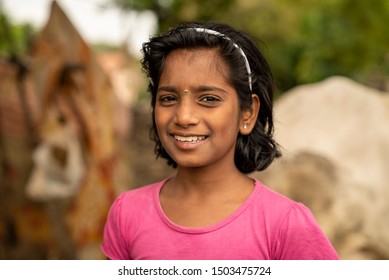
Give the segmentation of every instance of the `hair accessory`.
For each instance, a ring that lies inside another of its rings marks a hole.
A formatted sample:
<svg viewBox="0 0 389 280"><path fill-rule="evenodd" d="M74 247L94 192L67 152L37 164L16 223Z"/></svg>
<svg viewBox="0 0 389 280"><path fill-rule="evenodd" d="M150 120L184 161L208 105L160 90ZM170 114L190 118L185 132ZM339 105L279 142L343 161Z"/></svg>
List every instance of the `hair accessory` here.
<svg viewBox="0 0 389 280"><path fill-rule="evenodd" d="M186 90L183 90L183 94L185 95L189 94L189 90L188 89L184 89Z"/></svg>
<svg viewBox="0 0 389 280"><path fill-rule="evenodd" d="M201 33L205 33L217 36L223 38L232 42L235 48L237 48L243 57L246 66L248 77L248 81L250 90L252 93L252 79L251 74L252 74L250 66L246 55L242 49L242 48L237 45L234 41L222 33L221 33L217 31L205 28L187 28L190 30L194 30L197 32Z"/></svg>

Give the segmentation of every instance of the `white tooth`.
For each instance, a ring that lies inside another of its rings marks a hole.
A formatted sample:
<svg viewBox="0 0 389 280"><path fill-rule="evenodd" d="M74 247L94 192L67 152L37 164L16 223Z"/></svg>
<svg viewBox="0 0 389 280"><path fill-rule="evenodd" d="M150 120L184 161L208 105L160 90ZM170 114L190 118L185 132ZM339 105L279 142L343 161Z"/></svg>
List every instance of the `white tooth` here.
<svg viewBox="0 0 389 280"><path fill-rule="evenodd" d="M204 136L200 137L195 136L191 136L185 137L176 135L174 136L177 141L188 142L195 142L200 141L205 139L205 137Z"/></svg>

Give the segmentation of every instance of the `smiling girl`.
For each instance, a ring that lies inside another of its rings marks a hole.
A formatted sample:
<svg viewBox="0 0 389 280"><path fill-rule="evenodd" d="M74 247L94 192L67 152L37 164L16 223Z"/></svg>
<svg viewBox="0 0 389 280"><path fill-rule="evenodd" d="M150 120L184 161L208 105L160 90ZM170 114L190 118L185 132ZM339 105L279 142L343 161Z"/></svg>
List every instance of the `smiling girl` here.
<svg viewBox="0 0 389 280"><path fill-rule="evenodd" d="M338 259L337 254L317 223L309 209L275 192L247 175L252 172L264 170L280 153L273 139L272 105L273 91L273 78L267 61L249 37L243 33L223 24L215 23L188 23L179 26L163 35L154 37L143 45L143 67L150 80L149 89L152 96L152 109L153 125L151 129L152 139L156 142L155 151L158 156L166 159L168 164L176 168L176 175L160 182L125 192L117 198L111 208L104 231L104 242L101 247L106 256L111 259L302 259Z"/></svg>

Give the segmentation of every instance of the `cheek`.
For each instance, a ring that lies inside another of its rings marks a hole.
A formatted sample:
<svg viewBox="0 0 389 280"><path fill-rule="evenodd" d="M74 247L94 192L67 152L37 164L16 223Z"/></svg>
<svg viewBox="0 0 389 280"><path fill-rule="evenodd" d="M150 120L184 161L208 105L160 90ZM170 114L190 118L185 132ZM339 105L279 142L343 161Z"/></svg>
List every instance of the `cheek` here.
<svg viewBox="0 0 389 280"><path fill-rule="evenodd" d="M239 132L239 126L235 123L233 124L231 124L228 131L228 136L234 138L234 139L238 136Z"/></svg>
<svg viewBox="0 0 389 280"><path fill-rule="evenodd" d="M227 114L223 114L219 119L218 124L214 124L220 127L220 131L223 137L234 138L236 138L239 132L239 124L240 122L238 117L235 111L234 111ZM237 116L234 118L225 118L225 116Z"/></svg>

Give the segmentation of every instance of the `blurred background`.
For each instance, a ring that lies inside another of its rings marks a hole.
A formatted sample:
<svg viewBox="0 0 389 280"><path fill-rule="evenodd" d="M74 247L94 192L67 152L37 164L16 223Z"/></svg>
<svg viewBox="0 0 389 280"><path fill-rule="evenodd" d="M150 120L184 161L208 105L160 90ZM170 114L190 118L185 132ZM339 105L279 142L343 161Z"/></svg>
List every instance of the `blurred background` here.
<svg viewBox="0 0 389 280"><path fill-rule="evenodd" d="M99 247L102 241L102 232L108 210L114 198L121 192L162 179L175 173L163 160L155 159L153 143L149 139L150 113L147 83L139 64L141 44L151 36L183 21L210 20L225 22L252 35L268 59L273 70L277 86L274 111L276 139L283 149L283 157L272 164L266 171L252 174L273 189L307 205L311 210L343 259L389 259L389 37L386 30L389 25L389 0L294 1L280 0L83 0L0 0L0 259L104 259Z"/></svg>

